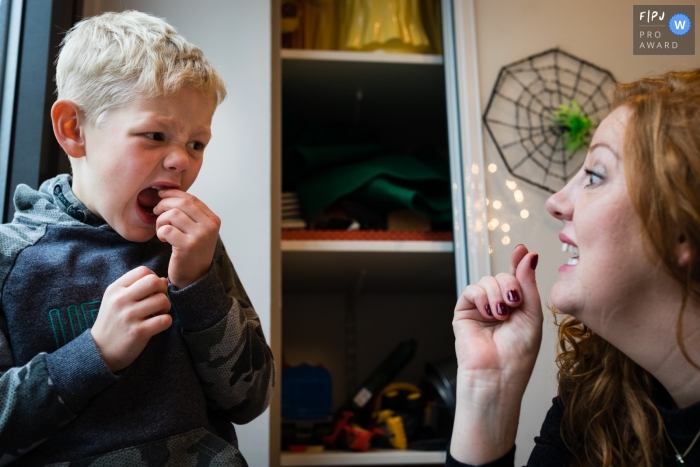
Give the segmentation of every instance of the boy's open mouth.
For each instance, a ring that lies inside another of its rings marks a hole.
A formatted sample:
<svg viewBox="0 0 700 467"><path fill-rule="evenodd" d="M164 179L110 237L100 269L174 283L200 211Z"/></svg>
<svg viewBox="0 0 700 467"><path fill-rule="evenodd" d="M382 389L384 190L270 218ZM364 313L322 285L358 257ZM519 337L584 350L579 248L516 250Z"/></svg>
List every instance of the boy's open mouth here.
<svg viewBox="0 0 700 467"><path fill-rule="evenodd" d="M152 217L154 221L157 217L153 212L153 208L162 200L158 194L158 187L150 187L141 191L138 195L137 199L137 203L139 207L148 217Z"/></svg>

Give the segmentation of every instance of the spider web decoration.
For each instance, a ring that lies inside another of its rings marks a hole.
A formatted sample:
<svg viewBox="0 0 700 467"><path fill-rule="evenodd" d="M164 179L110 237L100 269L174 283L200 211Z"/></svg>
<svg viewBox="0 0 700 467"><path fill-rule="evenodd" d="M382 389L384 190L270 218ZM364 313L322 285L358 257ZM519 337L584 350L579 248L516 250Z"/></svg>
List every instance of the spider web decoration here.
<svg viewBox="0 0 700 467"><path fill-rule="evenodd" d="M500 71L483 117L484 123L510 173L516 178L553 193L562 188L571 176L577 172L585 159L587 143L600 121L608 114L615 80L610 72L558 49L551 49L503 67ZM591 129L584 136L582 147L572 149L567 143L575 131L555 119L563 106L574 107L580 106L582 117L590 120Z"/></svg>

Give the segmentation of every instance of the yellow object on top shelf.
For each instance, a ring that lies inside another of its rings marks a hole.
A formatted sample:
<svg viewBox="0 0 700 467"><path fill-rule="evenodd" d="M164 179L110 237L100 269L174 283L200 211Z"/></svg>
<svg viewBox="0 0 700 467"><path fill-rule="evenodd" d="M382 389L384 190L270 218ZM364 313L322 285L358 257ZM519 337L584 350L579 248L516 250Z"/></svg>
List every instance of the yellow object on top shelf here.
<svg viewBox="0 0 700 467"><path fill-rule="evenodd" d="M396 53L442 54L440 0L282 0L282 48L299 49L361 51L380 51Z"/></svg>
<svg viewBox="0 0 700 467"><path fill-rule="evenodd" d="M394 52L410 52L423 53L428 51L430 45L423 26L417 0L354 0L349 2L350 12L344 19L343 29L348 30L346 38L341 44L341 48L348 50L374 50L381 49Z"/></svg>

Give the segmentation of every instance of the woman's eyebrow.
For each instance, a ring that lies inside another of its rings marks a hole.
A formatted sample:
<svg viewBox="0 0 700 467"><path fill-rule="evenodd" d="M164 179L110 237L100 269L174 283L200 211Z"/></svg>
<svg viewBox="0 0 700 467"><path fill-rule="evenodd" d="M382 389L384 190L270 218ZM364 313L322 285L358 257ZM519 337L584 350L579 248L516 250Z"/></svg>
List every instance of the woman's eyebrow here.
<svg viewBox="0 0 700 467"><path fill-rule="evenodd" d="M608 149L611 152L619 159L620 159L620 155L609 145L606 143L596 143L589 148L589 152L593 152L596 148L600 147L604 147Z"/></svg>

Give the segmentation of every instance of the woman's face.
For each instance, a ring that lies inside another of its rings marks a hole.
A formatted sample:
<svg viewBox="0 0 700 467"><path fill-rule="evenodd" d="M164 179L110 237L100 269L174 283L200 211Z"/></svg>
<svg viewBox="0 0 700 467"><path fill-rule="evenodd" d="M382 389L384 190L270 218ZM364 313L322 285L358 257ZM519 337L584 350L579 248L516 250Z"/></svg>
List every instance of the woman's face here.
<svg viewBox="0 0 700 467"><path fill-rule="evenodd" d="M628 107L619 107L602 121L594 135L583 168L563 189L549 198L547 208L550 214L564 223L558 239L564 244L570 245L571 257L568 263L559 268L559 278L552 290L552 300L555 307L562 312L572 315L600 334L618 313L629 317L627 310L634 310L642 303L657 269L652 266L645 253L641 221L632 204L628 193L622 158L623 139L631 111Z"/></svg>

